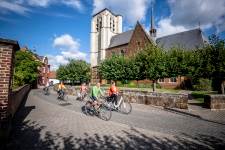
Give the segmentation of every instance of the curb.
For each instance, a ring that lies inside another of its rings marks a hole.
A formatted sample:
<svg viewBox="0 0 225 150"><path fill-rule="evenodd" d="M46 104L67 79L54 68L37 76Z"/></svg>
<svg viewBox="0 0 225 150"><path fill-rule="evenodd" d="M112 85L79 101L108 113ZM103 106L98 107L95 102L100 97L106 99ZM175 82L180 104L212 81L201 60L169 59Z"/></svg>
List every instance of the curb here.
<svg viewBox="0 0 225 150"><path fill-rule="evenodd" d="M193 117L202 119L202 117L201 116L190 113L182 111L176 109L170 108L162 108L167 111L168 111L172 112L170 111L180 113L191 116Z"/></svg>

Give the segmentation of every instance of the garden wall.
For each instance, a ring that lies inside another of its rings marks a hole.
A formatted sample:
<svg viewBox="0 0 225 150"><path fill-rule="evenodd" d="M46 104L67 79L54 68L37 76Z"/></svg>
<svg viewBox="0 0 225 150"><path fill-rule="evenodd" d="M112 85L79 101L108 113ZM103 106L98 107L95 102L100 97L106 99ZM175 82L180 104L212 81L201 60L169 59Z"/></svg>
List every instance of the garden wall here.
<svg viewBox="0 0 225 150"><path fill-rule="evenodd" d="M182 94L164 93L159 93L146 91L142 91L130 89L125 89L127 90L120 90L121 93L125 99L126 100L132 103L135 103L149 105L159 106L173 108L188 109L188 95ZM78 91L79 91L79 87L70 87L72 88L68 88L67 91L69 95L77 95ZM102 89L106 92L107 92L107 89L105 88Z"/></svg>
<svg viewBox="0 0 225 150"><path fill-rule="evenodd" d="M205 95L204 99L204 103L206 107L211 109L212 110L223 110L221 109L225 110L225 95Z"/></svg>
<svg viewBox="0 0 225 150"><path fill-rule="evenodd" d="M30 85L25 85L23 86L18 88L12 91L11 95L10 93L9 108L9 112L13 117L14 115L18 109L20 105L29 92L29 91L31 87Z"/></svg>

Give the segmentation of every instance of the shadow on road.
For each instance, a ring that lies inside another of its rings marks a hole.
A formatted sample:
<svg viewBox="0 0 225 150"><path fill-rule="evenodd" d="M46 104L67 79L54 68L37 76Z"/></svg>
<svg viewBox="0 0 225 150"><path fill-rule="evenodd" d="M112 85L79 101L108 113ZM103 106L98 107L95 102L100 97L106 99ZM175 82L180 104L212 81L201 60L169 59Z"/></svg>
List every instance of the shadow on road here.
<svg viewBox="0 0 225 150"><path fill-rule="evenodd" d="M47 150L54 149L52 150L63 149L67 150L76 149L90 149L94 150L105 149L178 149L223 149L225 145L224 141L216 137L203 135L192 136L183 134L182 138L178 137L174 137L174 140L169 139L164 137L162 138L155 136L149 137L144 134L133 128L132 127L133 134L123 130L124 136L114 136L114 137L106 135L105 136L101 136L97 134L93 135L89 135L88 133L85 133L83 138L77 138L73 135L63 136L59 133L52 133L47 131L43 132L45 130L45 126L41 126L35 122L25 121L19 126L15 129L13 134L11 138L11 142L7 144L7 148L11 150L23 150L36 149Z"/></svg>

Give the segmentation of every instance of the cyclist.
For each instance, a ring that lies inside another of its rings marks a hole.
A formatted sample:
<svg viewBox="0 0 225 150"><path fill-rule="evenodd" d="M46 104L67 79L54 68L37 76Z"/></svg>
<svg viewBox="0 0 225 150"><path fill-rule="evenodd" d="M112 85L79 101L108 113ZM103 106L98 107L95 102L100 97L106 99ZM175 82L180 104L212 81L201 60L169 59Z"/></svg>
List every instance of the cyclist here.
<svg viewBox="0 0 225 150"><path fill-rule="evenodd" d="M86 85L86 83L82 83L80 89L80 96L81 100L87 95L87 91L88 89Z"/></svg>
<svg viewBox="0 0 225 150"><path fill-rule="evenodd" d="M100 83L99 82L95 85L97 86L93 86L91 91L91 95L90 98L92 99L93 103L92 103L96 110L98 107L98 102L97 101L100 95L103 95L103 93L100 87Z"/></svg>
<svg viewBox="0 0 225 150"><path fill-rule="evenodd" d="M118 93L118 89L115 85L115 82L113 81L112 80L111 85L108 92L109 94L109 98L113 100L113 103L114 101L117 106L117 99L118 95L119 91Z"/></svg>
<svg viewBox="0 0 225 150"><path fill-rule="evenodd" d="M64 91L66 88L62 81L61 81L59 85L58 86L58 94L62 93L62 95L63 97L65 93L64 92Z"/></svg>

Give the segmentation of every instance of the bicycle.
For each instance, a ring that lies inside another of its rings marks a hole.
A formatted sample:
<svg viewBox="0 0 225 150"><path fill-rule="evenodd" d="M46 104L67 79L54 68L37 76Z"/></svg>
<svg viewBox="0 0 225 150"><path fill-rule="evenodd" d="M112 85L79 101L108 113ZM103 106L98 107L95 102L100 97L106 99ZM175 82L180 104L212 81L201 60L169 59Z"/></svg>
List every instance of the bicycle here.
<svg viewBox="0 0 225 150"><path fill-rule="evenodd" d="M49 88L48 87L44 87L44 89L43 87L44 95L49 95L50 93L49 92Z"/></svg>
<svg viewBox="0 0 225 150"><path fill-rule="evenodd" d="M58 95L57 99L60 100L65 100L65 92L61 90L59 92L58 90ZM67 98L68 98L68 97L67 96Z"/></svg>
<svg viewBox="0 0 225 150"><path fill-rule="evenodd" d="M127 114L131 113L132 109L132 106L130 102L125 102L125 101L121 95L120 94L117 98L118 100L117 105L115 101L115 100L109 97L105 97L104 100L105 98L105 104L106 106L111 108L112 110L117 111L122 113Z"/></svg>
<svg viewBox="0 0 225 150"><path fill-rule="evenodd" d="M86 115L90 115L92 116L96 115L97 116L101 119L107 121L109 121L110 120L112 115L111 108L109 108L102 103L98 102L98 106L97 110L93 104L93 101L92 100L88 100L84 106L84 110Z"/></svg>
<svg viewBox="0 0 225 150"><path fill-rule="evenodd" d="M78 93L78 95L77 100L81 101L85 101L84 100L88 94L87 92L81 92L83 93Z"/></svg>

